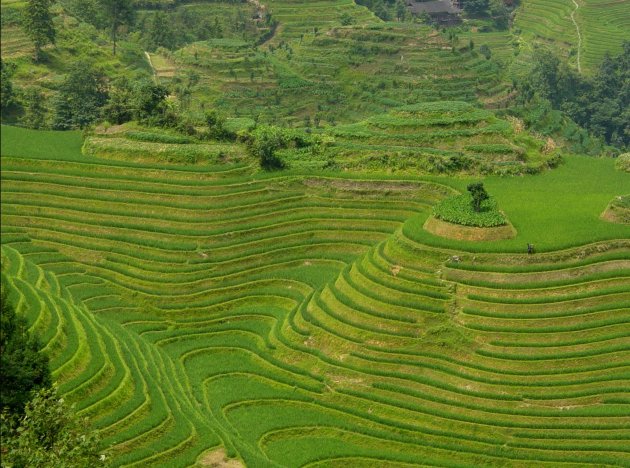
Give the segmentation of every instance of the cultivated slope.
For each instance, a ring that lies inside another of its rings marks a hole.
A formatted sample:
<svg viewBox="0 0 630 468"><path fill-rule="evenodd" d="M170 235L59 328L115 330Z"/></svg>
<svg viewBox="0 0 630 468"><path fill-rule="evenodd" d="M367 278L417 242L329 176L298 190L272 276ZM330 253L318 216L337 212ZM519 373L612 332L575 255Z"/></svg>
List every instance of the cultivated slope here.
<svg viewBox="0 0 630 468"><path fill-rule="evenodd" d="M100 429L119 466L190 466L206 451L222 445L251 466L490 466L625 465L630 464L630 394L630 241L612 240L569 250L533 256L510 254L472 254L433 247L411 240L400 226L453 190L435 183L286 175L254 176L249 166L195 168L142 165L83 157L69 144L66 157L13 148L2 152L2 265L21 310L42 335L53 358L54 373L62 391Z"/></svg>

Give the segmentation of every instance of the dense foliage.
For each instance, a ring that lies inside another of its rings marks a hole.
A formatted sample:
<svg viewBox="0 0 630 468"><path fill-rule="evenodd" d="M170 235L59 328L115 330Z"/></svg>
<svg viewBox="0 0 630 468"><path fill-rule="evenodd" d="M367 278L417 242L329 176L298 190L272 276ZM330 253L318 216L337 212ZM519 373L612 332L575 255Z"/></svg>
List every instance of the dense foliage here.
<svg viewBox="0 0 630 468"><path fill-rule="evenodd" d="M107 101L108 96L106 79L103 72L90 63L84 62L78 62L73 65L61 86L59 92L54 101L54 119L52 125L54 129L64 130L76 128L84 128L95 122L100 116L102 108Z"/></svg>
<svg viewBox="0 0 630 468"><path fill-rule="evenodd" d="M40 352L41 346L37 338L28 333L25 320L17 314L7 295L4 282L0 298L1 303L0 328L0 411L7 411L11 414L22 414L25 405L31 397L33 392L43 388L49 388L52 382L49 367L48 357Z"/></svg>
<svg viewBox="0 0 630 468"><path fill-rule="evenodd" d="M433 214L436 218L456 224L477 227L492 227L504 225L507 223L505 216L499 211L497 203L493 198L488 198L481 202L479 212L473 208L473 199L471 195L466 194L448 198L439 203L434 207Z"/></svg>
<svg viewBox="0 0 630 468"><path fill-rule="evenodd" d="M483 202L489 199L489 195L485 189L483 183L478 182L476 183L472 183L467 186L467 189L471 196L471 205L475 212L481 212L482 204Z"/></svg>
<svg viewBox="0 0 630 468"><path fill-rule="evenodd" d="M616 164L617 169L622 170L620 171L630 172L630 153L625 153L620 155L617 159Z"/></svg>
<svg viewBox="0 0 630 468"><path fill-rule="evenodd" d="M12 81L12 76L15 66L7 63L3 60L0 60L0 110L3 114L7 110L12 107L15 101L15 94Z"/></svg>
<svg viewBox="0 0 630 468"><path fill-rule="evenodd" d="M622 148L630 145L630 81L630 42L625 42L622 53L614 57L606 55L598 71L591 77L579 74L565 63L553 52L547 49L539 48L534 51L534 64L531 72L526 79L519 83L520 99L527 106L535 105L540 106L541 99L550 103L551 108L562 111L577 123L596 135L604 139L606 143Z"/></svg>
<svg viewBox="0 0 630 468"><path fill-rule="evenodd" d="M407 14L406 4L404 0L357 0L356 3L367 7L371 10L381 19L387 21L395 19L402 20L406 18ZM346 18L346 23L349 23Z"/></svg>
<svg viewBox="0 0 630 468"><path fill-rule="evenodd" d="M35 47L35 61L41 60L41 52L43 47L48 44L54 44L56 35L50 10L53 2L50 0L28 0L24 13L24 17L22 23L25 31L32 41Z"/></svg>
<svg viewBox="0 0 630 468"><path fill-rule="evenodd" d="M9 468L44 468L48 467L63 468L87 468L108 466L108 458L99 451L99 437L90 427L87 419L77 416L74 412L57 393L55 388L46 388L37 392L32 400L26 404L23 416L13 417L2 414L2 441L3 447L2 466Z"/></svg>

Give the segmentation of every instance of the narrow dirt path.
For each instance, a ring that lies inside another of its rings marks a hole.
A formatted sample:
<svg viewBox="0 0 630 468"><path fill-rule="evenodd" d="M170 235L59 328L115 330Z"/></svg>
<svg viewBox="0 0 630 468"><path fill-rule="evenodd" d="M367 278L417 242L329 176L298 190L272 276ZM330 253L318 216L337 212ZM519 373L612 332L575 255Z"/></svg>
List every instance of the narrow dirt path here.
<svg viewBox="0 0 630 468"><path fill-rule="evenodd" d="M577 33L578 37L577 54L577 64L578 72L582 74L581 63L581 52L582 38L580 29L578 24L575 19L575 13L579 10L579 5L576 0L572 0L575 6L575 10L570 14L571 20L575 26Z"/></svg>
<svg viewBox="0 0 630 468"><path fill-rule="evenodd" d="M157 71L154 66L150 55L146 50L144 53L147 60L152 70L154 79L154 80L157 84L159 80L158 78Z"/></svg>

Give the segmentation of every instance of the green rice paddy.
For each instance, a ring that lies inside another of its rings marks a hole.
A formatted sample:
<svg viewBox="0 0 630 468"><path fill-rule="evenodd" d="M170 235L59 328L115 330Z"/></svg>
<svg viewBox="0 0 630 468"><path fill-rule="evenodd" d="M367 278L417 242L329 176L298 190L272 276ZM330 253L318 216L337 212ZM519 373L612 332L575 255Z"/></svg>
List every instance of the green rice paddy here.
<svg viewBox="0 0 630 468"><path fill-rule="evenodd" d="M515 239L480 246L437 238L422 231L422 220L439 200L465 190L468 178L356 175L291 171L261 175L247 159L227 165L197 165L102 158L82 155L80 134L40 132L2 126L2 271L18 308L45 344L60 391L99 431L115 466L203 466L205 454L220 447L249 466L375 466L629 466L630 296L630 227L598 219L613 197L627 193L630 174L614 170L614 160L571 157L557 169L532 176L484 178L484 184L519 233ZM526 243L535 243L537 254L526 255Z"/></svg>

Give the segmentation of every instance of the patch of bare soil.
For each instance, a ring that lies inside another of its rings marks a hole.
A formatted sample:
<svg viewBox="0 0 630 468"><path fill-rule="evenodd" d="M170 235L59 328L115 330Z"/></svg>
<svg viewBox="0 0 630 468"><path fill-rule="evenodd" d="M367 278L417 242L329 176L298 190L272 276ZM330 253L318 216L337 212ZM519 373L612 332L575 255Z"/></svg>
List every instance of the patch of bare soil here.
<svg viewBox="0 0 630 468"><path fill-rule="evenodd" d="M494 241L514 238L516 235L516 229L510 224L503 226L487 228L472 227L459 225L440 220L432 216L426 220L423 228L432 234L450 239L466 241Z"/></svg>
<svg viewBox="0 0 630 468"><path fill-rule="evenodd" d="M198 462L198 466L202 467L223 468L245 468L245 466L240 460L234 459L229 459L227 456L224 448L220 448L206 453L202 455Z"/></svg>

